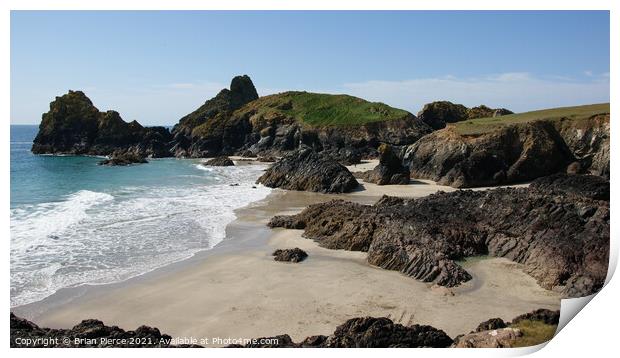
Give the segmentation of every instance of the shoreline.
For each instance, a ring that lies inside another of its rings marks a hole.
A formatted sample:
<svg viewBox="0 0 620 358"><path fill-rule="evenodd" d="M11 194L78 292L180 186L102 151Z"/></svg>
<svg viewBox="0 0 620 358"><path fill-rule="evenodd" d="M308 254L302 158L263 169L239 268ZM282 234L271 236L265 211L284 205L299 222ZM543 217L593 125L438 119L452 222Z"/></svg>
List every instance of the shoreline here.
<svg viewBox="0 0 620 358"><path fill-rule="evenodd" d="M433 286L395 272L371 266L366 261L366 253L321 248L314 241L302 238L300 230L270 229L265 224L274 215L293 214L311 204L336 199L342 199L370 205L384 194L397 196L420 197L439 190L453 191L458 189L436 185L429 181L417 181L408 185L377 186L360 181L364 189L346 194L326 194L273 190L266 198L235 210L236 219L226 226L226 238L212 249L198 252L186 259L172 263L121 282L97 285L85 285L62 289L41 301L12 308L13 312L46 327L66 328L93 317L129 330L143 324L154 326L174 337L256 337L288 333L295 340L318 334L328 334L347 319L362 316L385 316L401 324L429 324L453 336L473 330L479 323L493 317L507 319L538 308L560 309L559 294L540 288L533 278L523 272L520 265L501 258L482 259L463 263L475 279L459 287L451 289ZM276 249L298 247L309 253L308 259L300 264L274 262L270 254ZM350 168L355 172L376 164L372 162Z"/></svg>

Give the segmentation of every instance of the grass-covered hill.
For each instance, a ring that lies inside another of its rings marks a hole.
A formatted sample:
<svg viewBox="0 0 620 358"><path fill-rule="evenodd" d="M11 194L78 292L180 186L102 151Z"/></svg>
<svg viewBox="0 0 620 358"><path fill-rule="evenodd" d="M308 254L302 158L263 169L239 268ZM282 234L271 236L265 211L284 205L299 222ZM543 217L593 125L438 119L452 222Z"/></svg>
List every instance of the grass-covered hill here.
<svg viewBox="0 0 620 358"><path fill-rule="evenodd" d="M503 126L529 122L540 120L553 120L570 119L575 120L586 119L598 114L603 114L610 113L610 103L600 103L587 105L555 108L512 114L496 117L478 118L455 123L453 125L457 132L463 135L476 135L491 132Z"/></svg>
<svg viewBox="0 0 620 358"><path fill-rule="evenodd" d="M336 95L330 94L291 91L263 97L246 105L241 111L254 110L261 115L267 116L271 114L280 113L288 117L293 118L310 126L355 126L373 122L377 122L401 119L411 115L408 111L391 107L383 103L367 101L357 97L341 94Z"/></svg>

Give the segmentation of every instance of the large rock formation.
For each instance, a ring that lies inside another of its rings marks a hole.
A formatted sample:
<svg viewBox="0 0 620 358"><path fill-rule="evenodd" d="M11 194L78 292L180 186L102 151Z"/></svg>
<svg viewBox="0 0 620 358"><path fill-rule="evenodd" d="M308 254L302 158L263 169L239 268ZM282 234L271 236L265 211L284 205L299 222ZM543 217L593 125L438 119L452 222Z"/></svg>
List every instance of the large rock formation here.
<svg viewBox="0 0 620 358"><path fill-rule="evenodd" d="M308 191L328 193L337 193L350 192L358 186L358 183L354 177L347 168L328 157L319 154L310 148L304 147L283 157L270 167L256 182L269 187L293 190Z"/></svg>
<svg viewBox="0 0 620 358"><path fill-rule="evenodd" d="M82 91L69 91L68 93L55 99L50 105L50 110L43 115L38 134L34 140L32 152L36 154L68 154L109 155L116 151L124 151L131 152L139 156L160 157L170 156L167 146L171 138L169 131L162 127L145 128L135 121L128 123L123 121L117 111L100 112Z"/></svg>
<svg viewBox="0 0 620 358"><path fill-rule="evenodd" d="M409 169L402 165L401 159L396 155L392 149L392 147L386 144L382 144L378 149L379 155L379 164L374 169L359 174L359 177L367 182L374 183L379 185L398 184L408 184L410 180L410 176Z"/></svg>
<svg viewBox="0 0 620 358"><path fill-rule="evenodd" d="M351 96L322 94L303 92L285 92L249 101L237 108L231 105L221 106L226 101L211 99L200 109L185 117L181 121L173 130L177 144L173 150L177 156L199 157L248 153L281 156L304 145L311 147L316 151L323 151L346 163L355 163L362 156L374 156L376 148L383 142L396 145L411 144L424 135L431 132L431 128L408 112L390 107L381 103L373 103ZM234 105L240 105L243 101L237 101ZM243 97L247 100L254 97Z"/></svg>
<svg viewBox="0 0 620 358"><path fill-rule="evenodd" d="M422 138L407 149L404 156L404 164L410 167L412 177L431 179L441 184L456 187L490 186L528 181L542 176L565 171L570 164L575 162L576 171L609 177L609 114L581 120L537 121L502 127L494 131L476 136L460 135L454 127L434 132Z"/></svg>
<svg viewBox="0 0 620 358"><path fill-rule="evenodd" d="M559 289L568 297L577 297L597 292L603 285L607 272L609 248L609 202L571 188L576 183L589 181L600 182L598 177L585 176L577 180L568 180L558 177L553 181L534 182L529 188L503 188L484 191L458 191L450 193L439 193L418 199L404 199L385 196L375 204L371 206L337 200L310 206L299 214L290 216L275 216L268 226L304 229L304 236L317 241L322 247L368 252L367 260L371 264L387 269L399 271L416 279L450 287L469 280L472 276L454 261L470 256L487 255L507 258L524 265L524 270L536 279L540 285L548 289Z"/></svg>
<svg viewBox="0 0 620 358"><path fill-rule="evenodd" d="M457 104L447 101L437 101L426 104L418 114L418 117L425 123L434 129L442 129L449 123L454 123L470 119L501 116L503 115L512 114L513 112L504 108L493 109L483 105L471 108L468 108L461 104Z"/></svg>

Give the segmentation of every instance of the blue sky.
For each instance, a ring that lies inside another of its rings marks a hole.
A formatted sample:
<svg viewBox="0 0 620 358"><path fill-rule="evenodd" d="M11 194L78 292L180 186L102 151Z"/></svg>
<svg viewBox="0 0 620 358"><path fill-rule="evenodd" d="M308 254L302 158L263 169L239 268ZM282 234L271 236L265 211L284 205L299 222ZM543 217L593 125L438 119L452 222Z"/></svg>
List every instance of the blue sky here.
<svg viewBox="0 0 620 358"><path fill-rule="evenodd" d="M498 12L494 11L326 12L164 12L105 12L63 11L35 12L13 11L11 15L11 123L38 123L54 97L73 89L83 90L100 110L116 109L125 120L137 120L144 124L173 124L227 86L234 75L249 74L261 95L290 90L303 90L332 93L346 93L385 103L417 113L423 104L435 100L449 100L471 106L481 104L521 111L552 107L609 101L609 14L605 11Z"/></svg>

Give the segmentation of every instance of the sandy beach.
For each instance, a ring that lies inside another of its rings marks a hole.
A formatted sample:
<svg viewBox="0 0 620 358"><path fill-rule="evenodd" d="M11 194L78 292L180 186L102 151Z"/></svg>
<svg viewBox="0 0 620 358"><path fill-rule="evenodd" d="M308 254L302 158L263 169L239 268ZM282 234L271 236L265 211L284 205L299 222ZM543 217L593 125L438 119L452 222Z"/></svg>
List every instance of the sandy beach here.
<svg viewBox="0 0 620 358"><path fill-rule="evenodd" d="M385 316L403 324L427 324L444 330L451 337L471 331L481 322L493 317L509 320L520 314L540 308L560 309L560 294L543 289L515 263L501 258L473 258L463 264L474 278L460 287L448 289L420 282L396 272L373 267L366 262L366 253L321 248L314 241L303 238L300 230L270 229L264 225L273 215L297 213L307 205L338 198L371 204L384 194L412 197L420 197L440 190L449 191L456 189L437 185L429 181L414 181L411 185L382 187L362 182L363 189L350 194L333 195L275 190L265 199L237 211L237 219L227 227L227 239L208 253L118 284L81 287L60 292L38 303L15 308L14 312L47 327L70 327L87 318L97 318L108 324L133 329L143 324L154 326L175 337L214 338L246 338L288 334L296 341L311 335L328 334L349 318L364 316ZM276 249L298 247L308 252L309 258L299 264L275 262L270 254ZM372 162L356 166L350 170L365 170L377 164Z"/></svg>

